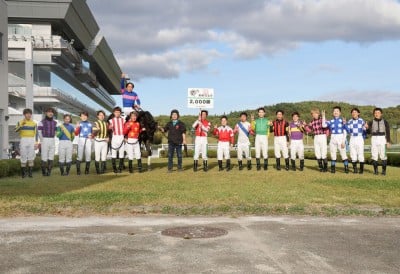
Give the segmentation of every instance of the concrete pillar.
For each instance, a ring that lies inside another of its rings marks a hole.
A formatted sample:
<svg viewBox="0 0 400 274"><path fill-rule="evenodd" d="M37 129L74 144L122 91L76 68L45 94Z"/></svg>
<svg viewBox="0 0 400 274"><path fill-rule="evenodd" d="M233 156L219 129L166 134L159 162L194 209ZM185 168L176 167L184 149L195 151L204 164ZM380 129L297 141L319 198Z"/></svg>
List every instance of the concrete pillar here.
<svg viewBox="0 0 400 274"><path fill-rule="evenodd" d="M25 65L26 95L26 108L29 108L33 110L33 101L34 97L33 90L33 59L32 61L33 55L33 51L32 42L33 41L29 40L25 43Z"/></svg>
<svg viewBox="0 0 400 274"><path fill-rule="evenodd" d="M8 24L7 4L4 0L0 0L0 65L0 159L4 159L8 158L9 135L8 130L8 65Z"/></svg>

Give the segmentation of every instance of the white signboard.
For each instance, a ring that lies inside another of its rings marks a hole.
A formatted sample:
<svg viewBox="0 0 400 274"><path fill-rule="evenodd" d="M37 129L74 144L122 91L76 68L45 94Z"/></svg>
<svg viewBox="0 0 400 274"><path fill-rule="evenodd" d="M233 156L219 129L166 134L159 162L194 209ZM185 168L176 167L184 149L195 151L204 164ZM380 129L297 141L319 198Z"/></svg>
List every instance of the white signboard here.
<svg viewBox="0 0 400 274"><path fill-rule="evenodd" d="M189 88L188 91L188 108L213 108L214 106L214 89L208 88Z"/></svg>

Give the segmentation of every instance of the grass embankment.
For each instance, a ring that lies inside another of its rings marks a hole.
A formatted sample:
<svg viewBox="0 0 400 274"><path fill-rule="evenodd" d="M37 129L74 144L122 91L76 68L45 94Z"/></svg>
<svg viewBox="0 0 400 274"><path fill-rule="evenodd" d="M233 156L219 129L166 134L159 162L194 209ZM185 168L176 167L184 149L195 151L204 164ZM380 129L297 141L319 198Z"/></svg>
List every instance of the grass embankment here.
<svg viewBox="0 0 400 274"><path fill-rule="evenodd" d="M219 172L214 159L210 160L210 170L206 173L202 171L195 173L191 169L192 160L184 159L186 171L167 173L165 159L153 160L153 170L149 172L129 174L126 170L117 176L110 172L103 175L95 175L93 168L90 175L77 176L74 169L69 177L60 177L56 168L51 177L42 177L40 173L35 173L33 179L16 177L4 178L0 180L0 216L60 215L73 216L96 215L125 215L149 213L198 215L228 215L232 216L250 214L262 215L269 214L299 214L332 216L341 215L364 215L368 216L385 215L400 215L400 168L388 167L388 176L373 176L371 166L366 166L366 171L363 175L355 174L344 174L341 164L336 174L317 172L315 161L306 161L306 171L276 171L270 166L269 171L255 171L255 165L251 171L239 171L236 164L231 172Z"/></svg>

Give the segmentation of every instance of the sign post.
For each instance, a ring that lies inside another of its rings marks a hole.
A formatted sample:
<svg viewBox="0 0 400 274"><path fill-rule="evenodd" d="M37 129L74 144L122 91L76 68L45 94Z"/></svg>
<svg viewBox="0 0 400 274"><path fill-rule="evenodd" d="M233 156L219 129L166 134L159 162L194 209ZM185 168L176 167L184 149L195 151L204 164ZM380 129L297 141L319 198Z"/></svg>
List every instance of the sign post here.
<svg viewBox="0 0 400 274"><path fill-rule="evenodd" d="M188 102L188 108L198 108L200 113L199 114L199 119L201 118L200 114L202 109L207 108L213 108L214 106L214 89L210 88L188 88ZM193 144L195 144L195 135L193 137Z"/></svg>

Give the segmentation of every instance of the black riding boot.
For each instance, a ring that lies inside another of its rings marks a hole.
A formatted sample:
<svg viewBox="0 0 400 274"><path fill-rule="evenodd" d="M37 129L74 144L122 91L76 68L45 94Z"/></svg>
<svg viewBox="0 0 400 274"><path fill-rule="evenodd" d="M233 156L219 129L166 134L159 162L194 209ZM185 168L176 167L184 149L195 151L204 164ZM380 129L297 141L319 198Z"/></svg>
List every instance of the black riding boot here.
<svg viewBox="0 0 400 274"><path fill-rule="evenodd" d="M226 171L230 171L231 169L231 161L232 160L228 159L226 161Z"/></svg>
<svg viewBox="0 0 400 274"><path fill-rule="evenodd" d="M328 170L328 161L325 157L325 159L323 159L323 172L327 172Z"/></svg>
<svg viewBox="0 0 400 274"><path fill-rule="evenodd" d="M76 165L77 175L81 175L80 164L82 163L80 161L76 161Z"/></svg>
<svg viewBox="0 0 400 274"><path fill-rule="evenodd" d="M364 170L364 162L360 162L359 174L363 174Z"/></svg>
<svg viewBox="0 0 400 274"><path fill-rule="evenodd" d="M25 167L21 167L21 177L24 178L26 177L27 173L27 168Z"/></svg>
<svg viewBox="0 0 400 274"><path fill-rule="evenodd" d="M243 164L241 160L238 161L239 170L243 170Z"/></svg>
<svg viewBox="0 0 400 274"><path fill-rule="evenodd" d="M266 159L268 158L264 159L263 169L266 170L268 170L268 159Z"/></svg>
<svg viewBox="0 0 400 274"><path fill-rule="evenodd" d="M118 172L121 173L122 173L122 171L124 168L124 158L120 158L119 161L119 165Z"/></svg>
<svg viewBox="0 0 400 274"><path fill-rule="evenodd" d="M373 161L374 175L378 175L378 162L377 161Z"/></svg>
<svg viewBox="0 0 400 274"><path fill-rule="evenodd" d="M28 177L32 178L33 167L31 166L29 166L28 169Z"/></svg>
<svg viewBox="0 0 400 274"><path fill-rule="evenodd" d="M86 175L89 174L90 166L90 161L88 161L87 163L86 161L85 172Z"/></svg>
<svg viewBox="0 0 400 274"><path fill-rule="evenodd" d="M133 173L133 163L132 162L134 161L130 160L128 162L129 173Z"/></svg>
<svg viewBox="0 0 400 274"><path fill-rule="evenodd" d="M138 169L139 173L142 173L143 169L142 171L142 160L140 159L137 160Z"/></svg>
<svg viewBox="0 0 400 274"><path fill-rule="evenodd" d="M331 173L335 173L336 171L336 167L335 169L336 163L335 161L331 161Z"/></svg>
<svg viewBox="0 0 400 274"><path fill-rule="evenodd" d="M303 171L304 169L304 159L301 159L300 162L300 171Z"/></svg>
<svg viewBox="0 0 400 274"><path fill-rule="evenodd" d="M346 174L349 173L349 167L347 159L344 163L344 170Z"/></svg>
<svg viewBox="0 0 400 274"><path fill-rule="evenodd" d="M41 161L41 166L42 174L43 176L47 176L47 162L45 161Z"/></svg>
<svg viewBox="0 0 400 274"><path fill-rule="evenodd" d="M387 160L383 160L382 163L382 175L386 175Z"/></svg>
<svg viewBox="0 0 400 274"><path fill-rule="evenodd" d="M64 163L59 162L59 167L61 176L64 176Z"/></svg>
<svg viewBox="0 0 400 274"><path fill-rule="evenodd" d="M291 169L294 171L296 171L296 161L292 159L291 160Z"/></svg>
<svg viewBox="0 0 400 274"><path fill-rule="evenodd" d="M198 160L194 160L193 167L193 171L196 172L197 172L198 168Z"/></svg>
<svg viewBox="0 0 400 274"><path fill-rule="evenodd" d="M285 161L285 170L288 171L289 171L289 158L286 158Z"/></svg>
<svg viewBox="0 0 400 274"><path fill-rule="evenodd" d="M321 159L317 159L319 170L321 172L325 171L324 170L323 165L323 160Z"/></svg>
<svg viewBox="0 0 400 274"><path fill-rule="evenodd" d="M71 168L71 162L68 162L66 165L66 169L65 176L68 176Z"/></svg>
<svg viewBox="0 0 400 274"><path fill-rule="evenodd" d="M222 164L222 160L218 160L219 171L222 171L223 169Z"/></svg>
<svg viewBox="0 0 400 274"><path fill-rule="evenodd" d="M116 158L112 158L112 165L113 171L114 173L118 173L116 166Z"/></svg>
<svg viewBox="0 0 400 274"><path fill-rule="evenodd" d="M203 160L203 171L206 172L208 171L208 164L207 160Z"/></svg>
<svg viewBox="0 0 400 274"><path fill-rule="evenodd" d="M260 159L258 158L256 158L256 168L258 171L262 169L261 168Z"/></svg>
<svg viewBox="0 0 400 274"><path fill-rule="evenodd" d="M102 162L100 162L100 173L103 174L105 173L106 167L106 162L104 161Z"/></svg>
<svg viewBox="0 0 400 274"><path fill-rule="evenodd" d="M51 174L52 169L53 165L54 160L53 162L53 160L48 160L47 177L48 176L52 175Z"/></svg>
<svg viewBox="0 0 400 274"><path fill-rule="evenodd" d="M280 158L277 158L276 161L276 168L279 172L281 169Z"/></svg>
<svg viewBox="0 0 400 274"><path fill-rule="evenodd" d="M251 160L247 160L247 169L250 170L252 169L252 165Z"/></svg>
<svg viewBox="0 0 400 274"><path fill-rule="evenodd" d="M96 172L97 174L101 174L100 167L100 163L97 161L95 161L95 166Z"/></svg>
<svg viewBox="0 0 400 274"><path fill-rule="evenodd" d="M358 173L357 162L352 162L353 169L353 173L356 174Z"/></svg>

